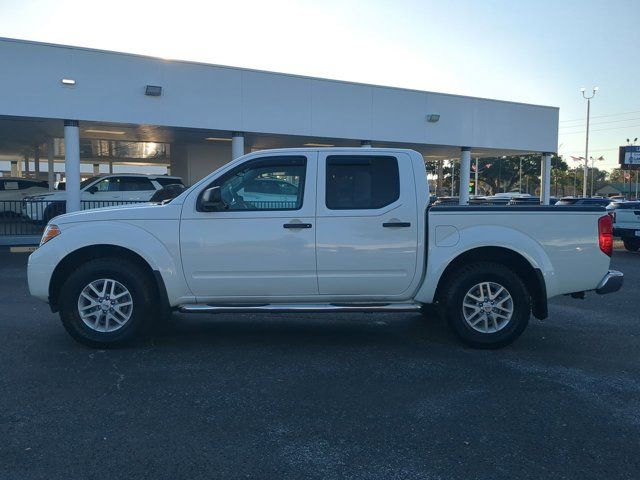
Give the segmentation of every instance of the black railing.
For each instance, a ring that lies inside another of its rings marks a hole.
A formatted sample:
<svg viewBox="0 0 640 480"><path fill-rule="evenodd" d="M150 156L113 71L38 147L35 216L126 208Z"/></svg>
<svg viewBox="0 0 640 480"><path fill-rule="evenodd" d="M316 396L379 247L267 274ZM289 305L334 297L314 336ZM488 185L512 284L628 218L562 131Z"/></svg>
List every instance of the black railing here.
<svg viewBox="0 0 640 480"><path fill-rule="evenodd" d="M65 201L33 200L23 200L21 201L0 201L0 236L29 236L41 234L47 222L56 216L66 212ZM146 203L142 201L81 201L81 209L83 210L124 205L138 203Z"/></svg>
<svg viewBox="0 0 640 480"><path fill-rule="evenodd" d="M0 236L34 236L41 235L45 225L53 218L66 212L65 201L37 200L23 200L21 201L0 201ZM258 201L246 201L247 206L257 210L295 210L298 202ZM146 203L143 201L81 201L81 209L83 210L139 203Z"/></svg>

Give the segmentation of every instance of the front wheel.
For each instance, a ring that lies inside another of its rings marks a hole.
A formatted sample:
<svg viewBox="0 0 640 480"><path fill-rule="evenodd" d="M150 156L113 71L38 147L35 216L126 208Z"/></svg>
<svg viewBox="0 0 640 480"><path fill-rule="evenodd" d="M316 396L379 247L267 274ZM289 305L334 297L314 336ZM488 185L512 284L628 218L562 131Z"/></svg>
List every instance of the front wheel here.
<svg viewBox="0 0 640 480"><path fill-rule="evenodd" d="M524 284L517 274L503 265L489 262L479 262L461 268L452 274L443 289L445 314L450 325L461 340L475 348L499 348L514 342L522 333L528 324L531 310L531 301L530 296Z"/></svg>
<svg viewBox="0 0 640 480"><path fill-rule="evenodd" d="M623 244L625 249L632 252L638 251L640 248L640 239L630 238L626 238L624 239L623 240Z"/></svg>
<svg viewBox="0 0 640 480"><path fill-rule="evenodd" d="M88 262L77 268L66 280L62 287L60 295L60 316L64 327L74 339L88 346L96 348L107 348L120 346L129 343L146 331L160 311L157 298L155 285L149 275L135 263L117 258L99 258Z"/></svg>

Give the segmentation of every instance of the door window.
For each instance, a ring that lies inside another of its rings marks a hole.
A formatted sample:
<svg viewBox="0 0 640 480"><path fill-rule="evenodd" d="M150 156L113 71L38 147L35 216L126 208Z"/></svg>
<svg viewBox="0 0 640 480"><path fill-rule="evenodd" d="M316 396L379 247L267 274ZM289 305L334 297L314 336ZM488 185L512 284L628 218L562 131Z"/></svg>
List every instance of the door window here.
<svg viewBox="0 0 640 480"><path fill-rule="evenodd" d="M400 188L397 158L388 156L335 156L327 156L326 165L326 207L333 210L358 209L379 209L394 202L399 198Z"/></svg>
<svg viewBox="0 0 640 480"><path fill-rule="evenodd" d="M148 178L142 177L120 177L120 191L151 191L155 190L155 189L152 183Z"/></svg>
<svg viewBox="0 0 640 480"><path fill-rule="evenodd" d="M229 172L219 179L215 184L221 187L221 194L224 205L224 210L239 211L278 210L298 210L302 208L306 167L306 156L282 156L257 159L244 164Z"/></svg>
<svg viewBox="0 0 640 480"><path fill-rule="evenodd" d="M104 179L93 185L90 189L97 192L116 192L120 191L120 178L116 177L110 177Z"/></svg>

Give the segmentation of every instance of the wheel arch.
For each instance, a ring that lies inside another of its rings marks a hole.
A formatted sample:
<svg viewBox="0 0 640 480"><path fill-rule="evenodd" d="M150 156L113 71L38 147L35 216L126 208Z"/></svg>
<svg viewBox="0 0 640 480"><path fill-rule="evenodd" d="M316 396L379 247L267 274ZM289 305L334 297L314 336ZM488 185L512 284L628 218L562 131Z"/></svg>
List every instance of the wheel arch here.
<svg viewBox="0 0 640 480"><path fill-rule="evenodd" d="M533 265L521 254L510 248L490 246L483 246L470 249L458 255L447 265L439 279L435 292L434 299L436 303L442 296L442 290L451 276L463 266L479 261L492 262L503 265L512 270L522 279L531 297L532 303L532 312L535 317L541 320L547 318L548 314L546 282L541 270Z"/></svg>
<svg viewBox="0 0 640 480"><path fill-rule="evenodd" d="M52 311L56 313L59 309L59 296L63 284L68 275L81 265L93 259L113 257L116 258L124 258L137 265L145 271L156 287L156 292L163 306L169 309L169 302L166 287L162 276L158 270L154 270L147 260L134 251L122 246L110 244L95 244L79 248L69 253L58 263L51 276L49 284L49 303Z"/></svg>

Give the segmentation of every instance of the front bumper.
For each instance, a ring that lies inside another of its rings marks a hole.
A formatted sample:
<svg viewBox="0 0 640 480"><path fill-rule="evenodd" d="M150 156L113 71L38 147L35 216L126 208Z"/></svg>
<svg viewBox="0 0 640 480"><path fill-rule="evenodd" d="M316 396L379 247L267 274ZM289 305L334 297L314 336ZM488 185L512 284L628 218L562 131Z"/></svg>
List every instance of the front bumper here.
<svg viewBox="0 0 640 480"><path fill-rule="evenodd" d="M609 270L607 274L603 278L598 285L595 290L597 294L606 294L618 291L623 285L624 276L622 272L614 270Z"/></svg>

